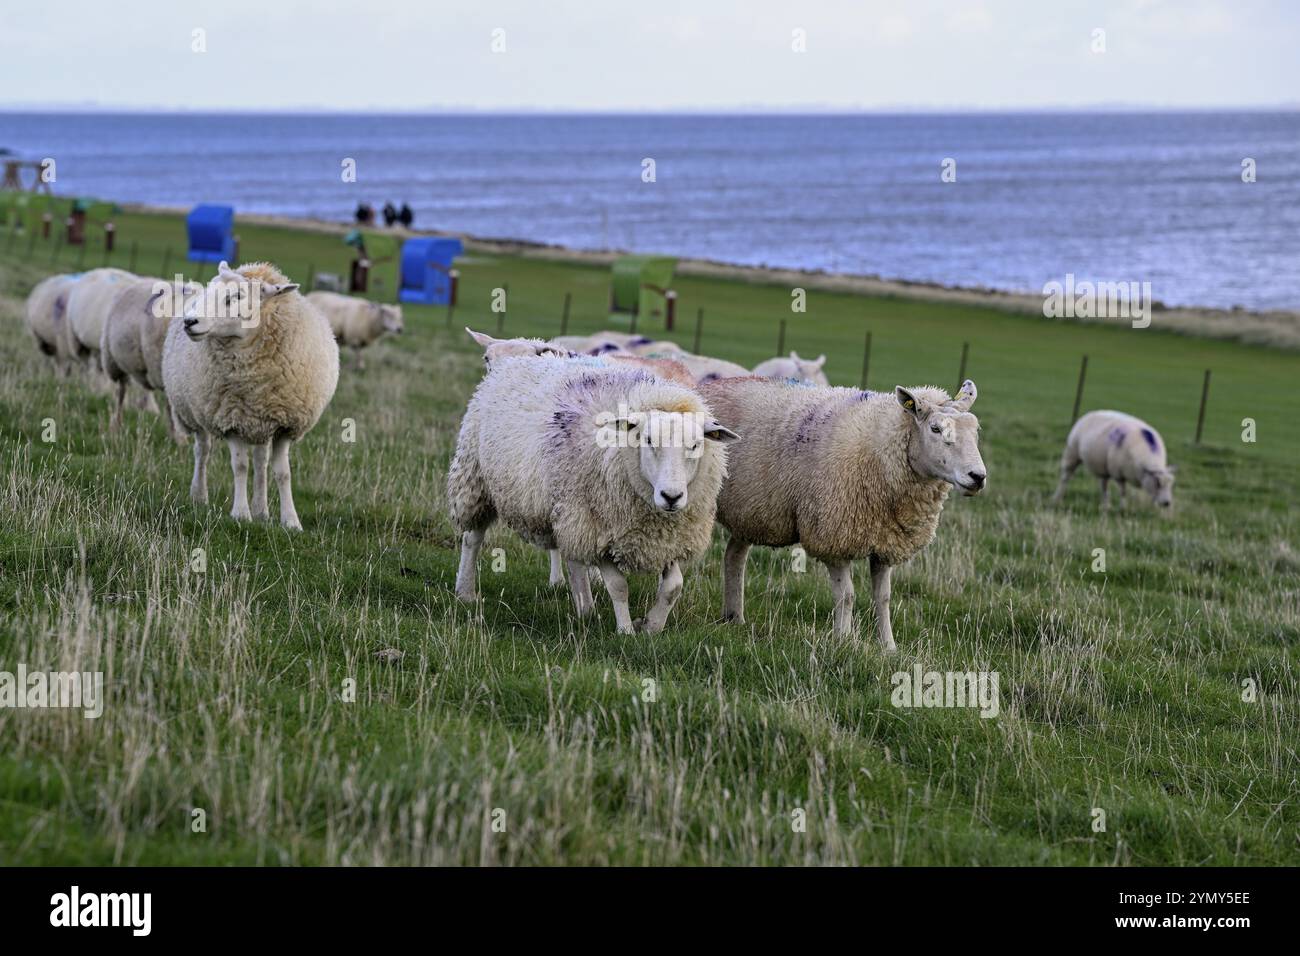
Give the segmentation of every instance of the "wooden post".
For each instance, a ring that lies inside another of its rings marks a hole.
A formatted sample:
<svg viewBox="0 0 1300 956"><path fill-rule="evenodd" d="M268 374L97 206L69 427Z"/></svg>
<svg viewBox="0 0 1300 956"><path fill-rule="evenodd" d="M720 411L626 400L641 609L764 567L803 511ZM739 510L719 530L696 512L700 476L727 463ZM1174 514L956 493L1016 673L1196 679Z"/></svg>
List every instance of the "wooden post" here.
<svg viewBox="0 0 1300 956"><path fill-rule="evenodd" d="M969 342L963 342L962 350L959 368L958 383L957 387L959 391L966 378L966 372L969 346Z"/></svg>
<svg viewBox="0 0 1300 956"><path fill-rule="evenodd" d="M861 390L867 390L867 386L872 340L872 333L868 330L865 335L864 354L860 387Z"/></svg>
<svg viewBox="0 0 1300 956"><path fill-rule="evenodd" d="M702 334L703 316L703 307L697 308L697 319L694 337L693 350L693 354L699 354Z"/></svg>
<svg viewBox="0 0 1300 956"><path fill-rule="evenodd" d="M108 253L113 252L115 247L115 236L116 232L115 225L110 222L105 224L104 229L104 235L106 251Z"/></svg>
<svg viewBox="0 0 1300 956"><path fill-rule="evenodd" d="M312 291L314 281L315 271L314 263L308 263L307 278L303 286L304 294L308 292Z"/></svg>
<svg viewBox="0 0 1300 956"><path fill-rule="evenodd" d="M1081 363L1077 387L1070 424L1073 426L1074 422L1078 420L1081 403L1085 382L1088 363L1088 356L1083 354Z"/></svg>
<svg viewBox="0 0 1300 956"><path fill-rule="evenodd" d="M1199 445L1201 441L1202 435L1211 376L1211 370L1207 369L1205 371L1196 431L1195 444Z"/></svg>
<svg viewBox="0 0 1300 956"><path fill-rule="evenodd" d="M665 292L665 327L666 331L671 331L674 329L677 294L674 290L670 289Z"/></svg>
<svg viewBox="0 0 1300 956"><path fill-rule="evenodd" d="M787 320L783 318L780 322L777 347L775 355L779 357L784 356L785 352L785 344Z"/></svg>
<svg viewBox="0 0 1300 956"><path fill-rule="evenodd" d="M560 336L566 335L570 313L571 299L571 292L566 291L565 295L561 321Z"/></svg>

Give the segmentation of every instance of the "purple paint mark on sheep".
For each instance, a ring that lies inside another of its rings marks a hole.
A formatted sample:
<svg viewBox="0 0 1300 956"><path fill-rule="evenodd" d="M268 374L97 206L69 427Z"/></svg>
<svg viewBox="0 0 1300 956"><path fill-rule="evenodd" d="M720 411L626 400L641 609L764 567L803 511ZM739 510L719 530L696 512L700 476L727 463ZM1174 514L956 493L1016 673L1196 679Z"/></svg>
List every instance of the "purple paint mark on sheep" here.
<svg viewBox="0 0 1300 956"><path fill-rule="evenodd" d="M1148 428L1142 428L1141 431L1142 436L1152 451L1159 452L1159 442L1154 432Z"/></svg>
<svg viewBox="0 0 1300 956"><path fill-rule="evenodd" d="M1108 441L1113 445L1117 447L1122 446L1127 436L1126 430L1122 427L1114 427L1108 434Z"/></svg>

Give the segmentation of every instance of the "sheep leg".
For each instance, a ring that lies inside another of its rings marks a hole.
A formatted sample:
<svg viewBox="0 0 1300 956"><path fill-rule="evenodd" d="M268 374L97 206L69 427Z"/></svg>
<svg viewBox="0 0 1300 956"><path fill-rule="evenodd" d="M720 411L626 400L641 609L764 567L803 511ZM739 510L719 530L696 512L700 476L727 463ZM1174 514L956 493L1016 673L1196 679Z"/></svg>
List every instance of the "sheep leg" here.
<svg viewBox="0 0 1300 956"><path fill-rule="evenodd" d="M208 504L207 477L207 463L210 447L210 436L202 431L195 431L194 436L194 471L191 486L191 500L200 504Z"/></svg>
<svg viewBox="0 0 1300 956"><path fill-rule="evenodd" d="M161 413L165 420L169 435L177 446L183 446L186 442L187 438L185 434L177 424L171 404L167 401L164 393L158 392Z"/></svg>
<svg viewBox="0 0 1300 956"><path fill-rule="evenodd" d="M1110 479L1106 476L1102 476L1100 480L1101 488L1101 502L1100 506L1102 511L1108 511L1110 507L1109 486Z"/></svg>
<svg viewBox="0 0 1300 956"><path fill-rule="evenodd" d="M486 532L482 529L472 529L464 532L462 536L460 558L455 589L457 598L464 603L473 604L477 598L477 560Z"/></svg>
<svg viewBox="0 0 1300 956"><path fill-rule="evenodd" d="M558 549L552 548L549 551L550 570L549 575L549 585L553 587L560 587L565 583L564 570L564 562Z"/></svg>
<svg viewBox="0 0 1300 956"><path fill-rule="evenodd" d="M618 632L624 634L635 633L628 604L629 590L625 576L612 562L602 561L600 565L600 571L613 605Z"/></svg>
<svg viewBox="0 0 1300 956"><path fill-rule="evenodd" d="M271 449L272 470L277 484L281 526L291 530L303 530L295 508L292 494L289 452L292 440L286 436L278 436L272 440Z"/></svg>
<svg viewBox="0 0 1300 956"><path fill-rule="evenodd" d="M270 446L269 442L251 445L253 488L252 492L251 511L252 519L260 521L269 520L268 491L268 479L267 472L269 460Z"/></svg>
<svg viewBox="0 0 1300 956"><path fill-rule="evenodd" d="M678 561L673 561L667 565L662 573L656 600L638 629L644 633L653 634L660 632L664 627L670 612L682 593L684 580Z"/></svg>
<svg viewBox="0 0 1300 956"><path fill-rule="evenodd" d="M850 562L836 565L827 565L830 577L833 596L833 612L834 632L838 637L852 634L854 626L853 613L855 595Z"/></svg>
<svg viewBox="0 0 1300 956"><path fill-rule="evenodd" d="M251 515L248 499L247 486L249 463L249 448L247 442L231 436L228 440L234 484L234 501L230 516L236 520L251 520Z"/></svg>
<svg viewBox="0 0 1300 956"><path fill-rule="evenodd" d="M357 371L364 370L364 359L361 347L358 346L354 348L354 353L356 358L355 365Z"/></svg>
<svg viewBox="0 0 1300 956"><path fill-rule="evenodd" d="M723 572L724 598L723 621L728 622L744 623L744 588L746 564L751 545L732 536L728 541L724 556Z"/></svg>
<svg viewBox="0 0 1300 956"><path fill-rule="evenodd" d="M567 564L571 590L578 616L585 617L594 610L594 601L588 571L588 567L581 562L570 560ZM552 551L552 555L557 555L559 551Z"/></svg>
<svg viewBox="0 0 1300 956"><path fill-rule="evenodd" d="M1058 504L1063 500L1066 486L1074 473L1081 463L1081 459L1068 447L1060 462L1060 477L1058 485L1052 497L1052 504Z"/></svg>
<svg viewBox="0 0 1300 956"><path fill-rule="evenodd" d="M896 645L893 637L890 607L892 566L873 559L871 563L872 589L877 621L877 629L879 642L883 650L888 653L896 651Z"/></svg>
<svg viewBox="0 0 1300 956"><path fill-rule="evenodd" d="M110 421L110 430L115 432L119 429L122 423L124 401L127 387L127 380L124 378L116 383L116 392L115 399Z"/></svg>

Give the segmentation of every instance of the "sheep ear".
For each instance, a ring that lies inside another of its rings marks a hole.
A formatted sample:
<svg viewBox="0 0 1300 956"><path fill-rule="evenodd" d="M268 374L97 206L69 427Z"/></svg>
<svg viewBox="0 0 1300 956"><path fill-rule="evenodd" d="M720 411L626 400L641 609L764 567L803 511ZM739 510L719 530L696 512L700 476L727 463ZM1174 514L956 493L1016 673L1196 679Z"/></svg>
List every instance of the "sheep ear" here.
<svg viewBox="0 0 1300 956"><path fill-rule="evenodd" d="M922 416L922 409L920 404L916 398L906 389L900 386L896 386L895 391L896 398L900 406L919 420Z"/></svg>
<svg viewBox="0 0 1300 956"><path fill-rule="evenodd" d="M793 360L797 362L800 360L798 355L796 351L792 350L789 357Z"/></svg>
<svg viewBox="0 0 1300 956"><path fill-rule="evenodd" d="M826 358L825 354L821 354L818 358L813 364L817 367L820 368L825 364Z"/></svg>
<svg viewBox="0 0 1300 956"><path fill-rule="evenodd" d="M231 269L228 263L223 259L218 266L218 275L230 278L241 278L235 271Z"/></svg>
<svg viewBox="0 0 1300 956"><path fill-rule="evenodd" d="M704 430L703 434L706 439L723 443L728 443L736 441L740 439L739 435L714 420Z"/></svg>
<svg viewBox="0 0 1300 956"><path fill-rule="evenodd" d="M299 289L299 284L290 282L282 284L275 284L263 282L261 288L263 298L271 298L285 293L294 291Z"/></svg>
<svg viewBox="0 0 1300 956"><path fill-rule="evenodd" d="M967 379L962 385L957 396L951 401L951 406L958 411L967 411L976 399L978 393L974 381Z"/></svg>
<svg viewBox="0 0 1300 956"><path fill-rule="evenodd" d="M485 333L478 332L466 326L466 331L477 344L486 349L497 341L495 338Z"/></svg>

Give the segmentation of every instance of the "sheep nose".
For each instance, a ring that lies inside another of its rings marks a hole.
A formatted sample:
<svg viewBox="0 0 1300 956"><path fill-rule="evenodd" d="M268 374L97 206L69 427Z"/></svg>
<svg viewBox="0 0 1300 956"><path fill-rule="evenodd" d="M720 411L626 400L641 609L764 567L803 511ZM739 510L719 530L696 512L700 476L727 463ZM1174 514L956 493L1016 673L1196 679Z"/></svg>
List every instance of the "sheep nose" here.
<svg viewBox="0 0 1300 956"><path fill-rule="evenodd" d="M986 473L977 471L969 471L968 476L977 489L982 487L986 479Z"/></svg>
<svg viewBox="0 0 1300 956"><path fill-rule="evenodd" d="M660 495L668 509L671 510L675 509L677 502L680 501L684 493L671 494L666 491L661 491Z"/></svg>
<svg viewBox="0 0 1300 956"><path fill-rule="evenodd" d="M184 327L188 330L198 324L199 320L198 318L188 317L183 320Z"/></svg>

